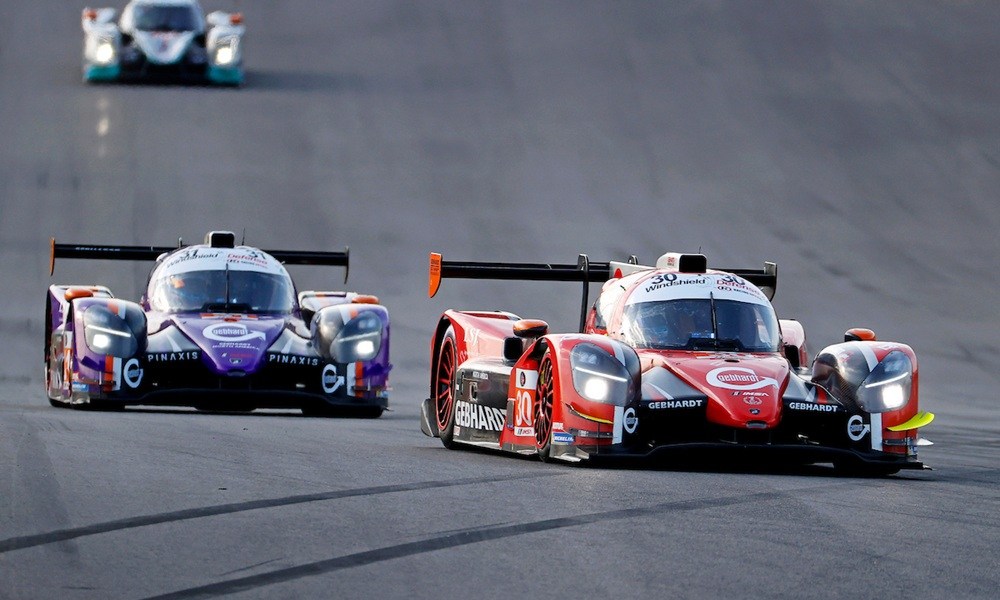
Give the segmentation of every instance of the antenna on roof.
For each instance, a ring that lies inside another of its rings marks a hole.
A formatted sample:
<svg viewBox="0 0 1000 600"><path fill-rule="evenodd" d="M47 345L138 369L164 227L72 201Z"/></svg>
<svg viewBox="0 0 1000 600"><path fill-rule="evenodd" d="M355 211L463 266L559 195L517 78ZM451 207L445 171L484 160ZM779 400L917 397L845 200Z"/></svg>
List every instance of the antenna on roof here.
<svg viewBox="0 0 1000 600"><path fill-rule="evenodd" d="M244 227L242 232L241 245L245 245L246 231L246 227Z"/></svg>

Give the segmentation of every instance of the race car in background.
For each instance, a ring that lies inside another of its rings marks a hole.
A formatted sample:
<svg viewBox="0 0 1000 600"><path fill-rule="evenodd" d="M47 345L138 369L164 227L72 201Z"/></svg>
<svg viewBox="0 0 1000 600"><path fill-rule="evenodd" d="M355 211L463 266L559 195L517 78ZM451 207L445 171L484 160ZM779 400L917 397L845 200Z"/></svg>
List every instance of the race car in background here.
<svg viewBox="0 0 1000 600"><path fill-rule="evenodd" d="M582 254L576 264L549 264L447 261L431 253L429 295L434 297L444 277L483 279L575 281L584 283L579 333L549 333L546 321L520 318L510 312L446 310L436 325L431 342L430 396L421 407L421 430L451 448L468 445L573 462L589 459L647 456L679 452L687 456L726 456L805 464L830 463L846 472L882 475L921 467L916 447L930 443L918 437L918 429L932 422L933 414L918 409L918 363L912 348L902 343L878 341L871 330L848 329L844 342L824 347L809 366L804 329L798 321L777 318L771 304L777 281L776 265L766 262L763 269L708 269L705 255L668 253L653 266L642 266L634 256L625 262L592 263ZM588 309L588 285L605 282L596 303Z"/></svg>
<svg viewBox="0 0 1000 600"><path fill-rule="evenodd" d="M297 408L310 415L343 415L378 417L388 407L389 345L389 314L374 296L342 291L297 293L284 264L349 266L349 252L267 251L235 243L234 233L214 231L207 234L204 244L173 247L81 245L52 243L50 274L57 258L136 260L155 260L144 295L137 303L116 298L106 287L95 285L51 285L46 300L44 360L46 393L53 407L121 408L126 405L177 405L209 410L252 410L258 408Z"/></svg>
<svg viewBox="0 0 1000 600"><path fill-rule="evenodd" d="M112 8L85 8L81 19L84 33L83 78L85 82L131 80L168 80L205 82L240 86L244 82L242 40L245 29L241 14L216 11L205 16L197 0L133 0L126 5L117 24L113 21L117 12Z"/></svg>

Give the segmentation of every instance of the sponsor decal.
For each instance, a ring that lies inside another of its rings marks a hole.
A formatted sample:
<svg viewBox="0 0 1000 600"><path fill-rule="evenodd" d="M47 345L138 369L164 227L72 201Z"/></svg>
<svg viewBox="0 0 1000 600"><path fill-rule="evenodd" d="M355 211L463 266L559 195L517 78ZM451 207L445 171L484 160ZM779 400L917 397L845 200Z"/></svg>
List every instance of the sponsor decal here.
<svg viewBox="0 0 1000 600"><path fill-rule="evenodd" d="M717 279L717 289L725 291L742 293L753 296L756 298L762 298L763 294L754 286L732 275L727 275Z"/></svg>
<svg viewBox="0 0 1000 600"><path fill-rule="evenodd" d="M764 402L760 398L754 397L744 397L743 402L748 405L755 406L759 406Z"/></svg>
<svg viewBox="0 0 1000 600"><path fill-rule="evenodd" d="M319 358L317 357L302 356L278 353L268 353L268 357L267 360L269 364L285 364L299 366L319 366Z"/></svg>
<svg viewBox="0 0 1000 600"><path fill-rule="evenodd" d="M847 433L849 438L854 441L861 441L870 431L870 425L863 423L863 418L859 415L854 415L847 421Z"/></svg>
<svg viewBox="0 0 1000 600"><path fill-rule="evenodd" d="M172 256L166 264L166 268L170 269L178 265L188 261L200 259L213 259L221 256L220 251L207 251L197 248L191 248L177 253Z"/></svg>
<svg viewBox="0 0 1000 600"><path fill-rule="evenodd" d="M653 410L664 409L682 409L699 408L706 402L702 399L697 399L695 400L684 400L662 401L656 401L648 403L648 408Z"/></svg>
<svg viewBox="0 0 1000 600"><path fill-rule="evenodd" d="M720 367L709 372L706 377L707 383L716 387L733 390L755 390L771 386L776 388L780 385L775 379L767 377L760 377L753 369L742 367Z"/></svg>
<svg viewBox="0 0 1000 600"><path fill-rule="evenodd" d="M232 263L250 264L264 268L270 267L269 261L261 254L255 251L249 250L238 253L230 253L227 258L227 262Z"/></svg>
<svg viewBox="0 0 1000 600"><path fill-rule="evenodd" d="M538 371L533 370L516 369L517 373L516 374L518 383L517 387L534 390L537 386Z"/></svg>
<svg viewBox="0 0 1000 600"><path fill-rule="evenodd" d="M200 351L183 351L179 352L147 353L146 360L148 363L165 362L192 361L200 359Z"/></svg>
<svg viewBox="0 0 1000 600"><path fill-rule="evenodd" d="M123 378L127 386L131 388L137 388L141 383L144 372L137 358L132 358L124 364L123 374Z"/></svg>
<svg viewBox="0 0 1000 600"><path fill-rule="evenodd" d="M89 392L89 385L85 383L73 381L71 387L73 392Z"/></svg>
<svg viewBox="0 0 1000 600"><path fill-rule="evenodd" d="M552 444L573 444L576 438L571 434L568 433L555 431L552 435Z"/></svg>
<svg viewBox="0 0 1000 600"><path fill-rule="evenodd" d="M465 342L467 347L474 348L478 348L478 339L480 335L480 330L476 328L470 328L465 331Z"/></svg>
<svg viewBox="0 0 1000 600"><path fill-rule="evenodd" d="M676 273L657 274L646 282L645 293L649 293L664 288L683 285L704 285L708 283L708 279L703 277L687 277L681 278Z"/></svg>
<svg viewBox="0 0 1000 600"><path fill-rule="evenodd" d="M336 375L336 367L332 364L327 364L323 369L321 377L323 391L328 394L332 394L345 384L345 377Z"/></svg>
<svg viewBox="0 0 1000 600"><path fill-rule="evenodd" d="M455 425L479 430L502 431L505 420L505 413L497 408L474 404L460 400L455 402Z"/></svg>
<svg viewBox="0 0 1000 600"><path fill-rule="evenodd" d="M760 410L755 408L752 408L748 410L751 415L759 415L761 411Z"/></svg>
<svg viewBox="0 0 1000 600"><path fill-rule="evenodd" d="M254 339L265 340L265 333L258 331L252 331L244 325L237 323L220 322L207 326L202 333L205 338L215 341L224 342L247 342Z"/></svg>
<svg viewBox="0 0 1000 600"><path fill-rule="evenodd" d="M533 427L514 427L515 436L522 437L534 437L535 431Z"/></svg>
<svg viewBox="0 0 1000 600"><path fill-rule="evenodd" d="M837 412L839 406L830 404L823 404L800 402L792 402L788 404L788 408L792 410L797 410L819 412Z"/></svg>
<svg viewBox="0 0 1000 600"><path fill-rule="evenodd" d="M476 371L472 371L472 378L482 380L488 380L489 376L487 372Z"/></svg>
<svg viewBox="0 0 1000 600"><path fill-rule="evenodd" d="M623 426L625 431L630 434L634 433L638 425L638 418L635 409L630 407L624 411L623 418Z"/></svg>

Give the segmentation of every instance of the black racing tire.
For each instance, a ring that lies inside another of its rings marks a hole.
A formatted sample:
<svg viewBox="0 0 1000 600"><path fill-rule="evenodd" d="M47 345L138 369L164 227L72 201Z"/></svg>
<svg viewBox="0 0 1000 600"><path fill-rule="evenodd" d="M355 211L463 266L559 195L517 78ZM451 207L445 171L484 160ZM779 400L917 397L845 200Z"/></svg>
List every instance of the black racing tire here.
<svg viewBox="0 0 1000 600"><path fill-rule="evenodd" d="M52 359L51 350L49 347L46 353L45 376L46 395L51 406L58 408L69 408L71 405L57 398L57 396L53 393L52 384L53 384L52 377L53 368L52 367Z"/></svg>
<svg viewBox="0 0 1000 600"><path fill-rule="evenodd" d="M457 370L457 346L455 333L453 328L449 326L438 345L437 359L433 382L435 417L441 441L445 448L455 449L457 444L454 440L455 414L455 378Z"/></svg>
<svg viewBox="0 0 1000 600"><path fill-rule="evenodd" d="M537 450L539 458L544 462L549 462L551 458L552 420L553 405L555 401L554 382L554 365L550 349L546 350L539 365L535 402L533 416Z"/></svg>

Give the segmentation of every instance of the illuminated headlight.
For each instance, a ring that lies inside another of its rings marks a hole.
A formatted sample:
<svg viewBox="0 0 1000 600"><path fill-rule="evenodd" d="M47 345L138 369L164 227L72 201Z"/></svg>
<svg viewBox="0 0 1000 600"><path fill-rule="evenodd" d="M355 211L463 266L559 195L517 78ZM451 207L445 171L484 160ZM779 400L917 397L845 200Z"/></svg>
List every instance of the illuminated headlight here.
<svg viewBox="0 0 1000 600"><path fill-rule="evenodd" d="M358 341L355 347L356 352L358 356L374 357L376 348L374 342L370 339L363 339Z"/></svg>
<svg viewBox="0 0 1000 600"><path fill-rule="evenodd" d="M111 337L105 333L93 333L91 340L93 348L97 350L103 351L110 347L111 343Z"/></svg>
<svg viewBox="0 0 1000 600"><path fill-rule="evenodd" d="M102 354L124 357L133 356L138 349L138 341L126 322L120 317L110 312L106 307L98 305L89 307L84 314L84 331L87 345L92 351Z"/></svg>
<svg viewBox="0 0 1000 600"><path fill-rule="evenodd" d="M109 64L115 60L115 50L113 42L108 39L101 39L97 44L94 51L94 56L95 62L102 64Z"/></svg>
<svg viewBox="0 0 1000 600"><path fill-rule="evenodd" d="M577 392L585 399L597 402L608 403L623 406L628 404L629 375L624 365L604 350L593 344L584 342L576 345L569 356L574 386Z"/></svg>
<svg viewBox="0 0 1000 600"><path fill-rule="evenodd" d="M913 369L911 361L907 355L899 351L892 351L876 366L859 387L857 394L858 402L862 409L871 413L879 413L893 411L904 407L909 401L912 382Z"/></svg>
<svg viewBox="0 0 1000 600"><path fill-rule="evenodd" d="M238 45L237 38L230 37L219 40L216 45L214 55L214 60L217 65L224 66L228 66L236 62Z"/></svg>
<svg viewBox="0 0 1000 600"><path fill-rule="evenodd" d="M381 348L382 334L382 322L375 313L362 313L347 323L336 336L330 346L330 353L337 361L345 363L373 360Z"/></svg>

